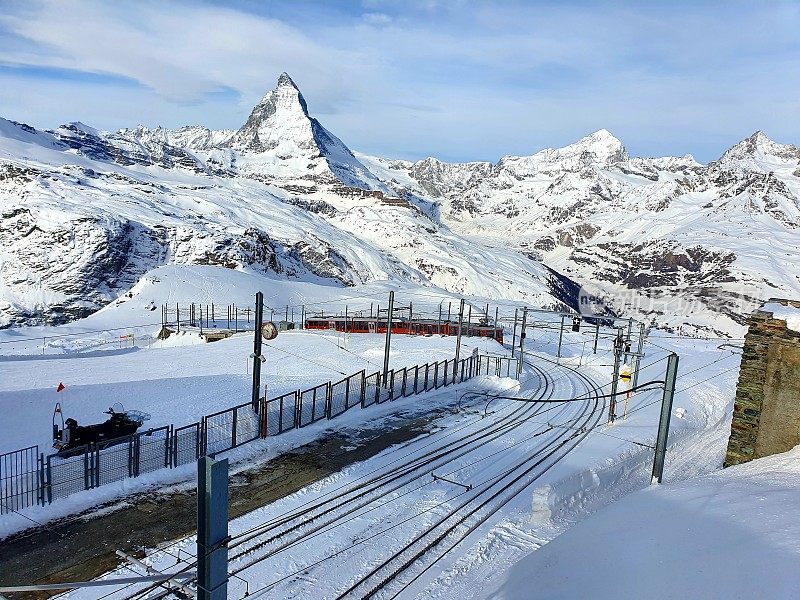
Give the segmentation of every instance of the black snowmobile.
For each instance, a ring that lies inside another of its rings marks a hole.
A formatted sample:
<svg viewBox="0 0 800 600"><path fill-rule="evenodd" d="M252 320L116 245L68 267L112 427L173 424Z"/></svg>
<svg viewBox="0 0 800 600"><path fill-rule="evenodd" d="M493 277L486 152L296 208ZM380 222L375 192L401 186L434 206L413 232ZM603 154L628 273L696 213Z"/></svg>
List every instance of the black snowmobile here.
<svg viewBox="0 0 800 600"><path fill-rule="evenodd" d="M111 416L103 423L80 426L74 418L64 419L60 404L57 402L53 417L53 447L58 451L58 456L70 456L78 453L83 450L83 446L100 444L107 446L122 442L128 436L134 434L145 421L150 419L150 415L139 411L125 411L121 404L116 403L104 413ZM61 428L59 428L57 420L60 416L61 422Z"/></svg>

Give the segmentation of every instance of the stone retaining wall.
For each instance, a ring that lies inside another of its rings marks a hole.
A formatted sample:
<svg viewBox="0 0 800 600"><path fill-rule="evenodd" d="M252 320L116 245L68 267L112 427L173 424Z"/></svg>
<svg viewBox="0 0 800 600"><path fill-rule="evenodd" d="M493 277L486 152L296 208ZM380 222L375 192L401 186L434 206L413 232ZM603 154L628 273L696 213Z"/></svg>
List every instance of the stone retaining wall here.
<svg viewBox="0 0 800 600"><path fill-rule="evenodd" d="M800 443L800 332L788 329L785 321L774 318L772 313L759 310L751 315L745 341L734 407L733 418L725 462L725 466L746 462L757 458L787 451ZM800 302L796 301L770 299L771 302L800 308Z"/></svg>

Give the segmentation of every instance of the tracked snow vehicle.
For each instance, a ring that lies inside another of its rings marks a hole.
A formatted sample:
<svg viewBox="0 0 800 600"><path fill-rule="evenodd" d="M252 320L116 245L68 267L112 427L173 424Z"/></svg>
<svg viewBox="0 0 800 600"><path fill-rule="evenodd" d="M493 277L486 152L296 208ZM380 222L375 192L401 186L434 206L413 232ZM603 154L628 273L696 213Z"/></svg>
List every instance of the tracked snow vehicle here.
<svg viewBox="0 0 800 600"><path fill-rule="evenodd" d="M57 450L59 455L68 456L74 453L76 449L89 445L113 445L122 441L128 436L134 434L145 421L150 419L150 415L146 413L132 410L126 411L120 403L116 403L105 412L109 417L105 422L91 425L79 425L76 419L70 418L64 420L61 404L57 402L53 417L53 447ZM61 428L58 422L59 417Z"/></svg>

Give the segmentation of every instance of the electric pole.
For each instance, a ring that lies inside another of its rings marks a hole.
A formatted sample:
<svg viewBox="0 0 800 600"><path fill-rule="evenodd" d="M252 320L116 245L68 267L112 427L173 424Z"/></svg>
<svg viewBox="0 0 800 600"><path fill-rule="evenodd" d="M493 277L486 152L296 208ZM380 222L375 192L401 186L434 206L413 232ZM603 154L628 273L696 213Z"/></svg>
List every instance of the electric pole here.
<svg viewBox="0 0 800 600"><path fill-rule="evenodd" d="M218 461L207 456L198 458L197 531L197 583L199 600L227 600L228 565L228 458Z"/></svg>
<svg viewBox="0 0 800 600"><path fill-rule="evenodd" d="M526 335L525 329L526 323L527 311L527 307L524 307L523 310L519 340L518 366L518 370L517 377L521 374L522 366L524 359L524 342Z"/></svg>
<svg viewBox="0 0 800 600"><path fill-rule="evenodd" d="M262 339L263 311L263 292L256 292L256 311L255 320L254 347L252 356L253 360L253 369L252 392L251 402L254 411L258 412L260 396L260 380L262 356Z"/></svg>
<svg viewBox="0 0 800 600"><path fill-rule="evenodd" d="M676 381L679 359L678 355L673 353L668 358L660 418L653 467L651 484L660 484L662 481L669 427Z"/></svg>
<svg viewBox="0 0 800 600"><path fill-rule="evenodd" d="M455 384L456 378L456 374L458 371L458 366L460 354L461 341L465 301L462 298L460 302L459 316L459 320L457 338L455 354L455 359L453 373L453 381Z"/></svg>
<svg viewBox="0 0 800 600"><path fill-rule="evenodd" d="M386 387L388 382L389 360L390 345L394 302L394 291L390 291L389 298L389 305L387 315L387 328L385 342L385 350L383 374L383 379L384 387Z"/></svg>
<svg viewBox="0 0 800 600"><path fill-rule="evenodd" d="M515 308L515 312L513 329L512 340L512 357L516 356L515 355L516 349L516 336L517 326L518 312L519 308Z"/></svg>
<svg viewBox="0 0 800 600"><path fill-rule="evenodd" d="M612 385L609 405L608 424L613 424L616 418L615 409L616 411L616 397L618 385L621 357L623 350L624 341L622 328L619 328L614 343L614 370L612 376Z"/></svg>

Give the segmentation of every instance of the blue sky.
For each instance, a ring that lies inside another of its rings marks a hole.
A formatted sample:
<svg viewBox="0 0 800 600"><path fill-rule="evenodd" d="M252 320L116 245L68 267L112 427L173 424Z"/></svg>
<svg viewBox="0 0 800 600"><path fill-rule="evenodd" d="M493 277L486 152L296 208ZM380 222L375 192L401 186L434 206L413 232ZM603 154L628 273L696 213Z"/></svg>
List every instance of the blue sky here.
<svg viewBox="0 0 800 600"><path fill-rule="evenodd" d="M544 147L562 146L603 127L620 138L632 154L647 156L690 153L703 162L716 158L728 147L759 128L776 141L800 144L800 2L644 2L502 2L415 0L328 1L139 2L0 0L0 116L47 128L78 120L108 131L141 123L149 126L203 124L213 128L237 128L282 71L288 71L303 92L312 114L353 149L384 156L416 159L431 155L448 160L496 160L504 154L530 154Z"/></svg>

